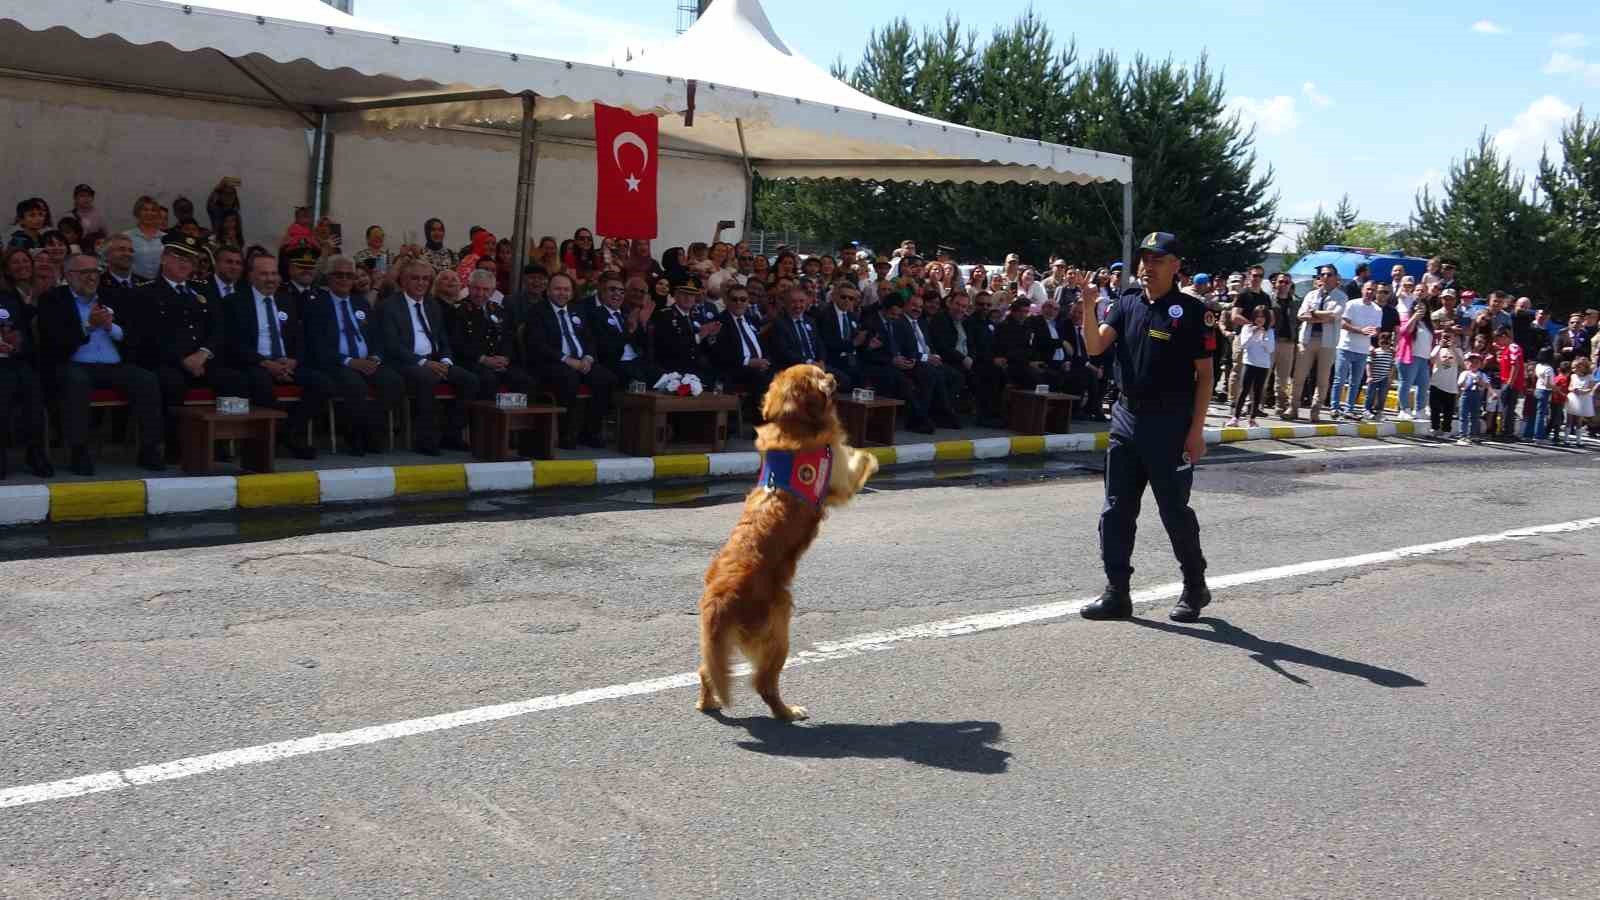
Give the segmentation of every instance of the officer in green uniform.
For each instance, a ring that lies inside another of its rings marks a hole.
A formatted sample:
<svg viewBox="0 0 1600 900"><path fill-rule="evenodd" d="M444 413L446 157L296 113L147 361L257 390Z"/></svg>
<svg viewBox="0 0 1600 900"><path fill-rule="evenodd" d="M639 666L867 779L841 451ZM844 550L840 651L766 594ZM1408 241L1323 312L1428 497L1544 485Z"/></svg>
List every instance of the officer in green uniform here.
<svg viewBox="0 0 1600 900"><path fill-rule="evenodd" d="M1091 357L1110 350L1122 392L1112 411L1105 475L1105 501L1099 523L1101 554L1109 585L1098 600L1081 610L1086 619L1114 619L1131 617L1131 558L1142 497L1147 486L1151 489L1183 574L1183 592L1168 618L1192 623L1210 600L1196 517L1189 504L1195 464L1205 453L1203 424L1213 385L1212 355L1216 346L1215 315L1198 299L1179 290L1177 280L1181 262L1176 236L1160 231L1146 236L1138 248L1139 286L1123 291L1099 323L1092 304L1081 304L1084 341Z"/></svg>

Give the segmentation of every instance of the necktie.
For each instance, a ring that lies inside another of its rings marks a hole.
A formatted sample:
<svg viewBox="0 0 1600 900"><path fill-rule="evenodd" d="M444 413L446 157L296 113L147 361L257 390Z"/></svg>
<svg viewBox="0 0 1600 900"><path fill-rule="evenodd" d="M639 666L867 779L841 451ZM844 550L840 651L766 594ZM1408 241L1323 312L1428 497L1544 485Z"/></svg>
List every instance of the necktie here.
<svg viewBox="0 0 1600 900"><path fill-rule="evenodd" d="M569 317L564 310L558 309L556 315L565 340L569 342L570 355L575 358L582 358L582 350L571 327Z"/></svg>
<svg viewBox="0 0 1600 900"><path fill-rule="evenodd" d="M734 319L736 328L739 332L742 344L748 359L758 358L758 352L754 346L752 341L747 332L747 324L740 316Z"/></svg>
<svg viewBox="0 0 1600 900"><path fill-rule="evenodd" d="M624 329L619 314L614 310L609 313L610 322L617 331L620 332Z"/></svg>
<svg viewBox="0 0 1600 900"><path fill-rule="evenodd" d="M285 356L274 298L267 296L264 300L270 340L270 347L273 359L281 359Z"/></svg>
<svg viewBox="0 0 1600 900"><path fill-rule="evenodd" d="M366 354L362 337L353 320L350 300L347 298L339 303L343 322L342 325L349 351L349 355L360 358L365 358Z"/></svg>
<svg viewBox="0 0 1600 900"><path fill-rule="evenodd" d="M429 343L430 347L433 352L437 352L437 347L434 341L430 326L423 305L419 300L413 303L416 315L421 324L422 331Z"/></svg>
<svg viewBox="0 0 1600 900"><path fill-rule="evenodd" d="M799 319L793 319L795 329L800 338L806 359L810 360L815 358L808 330L804 327L803 320Z"/></svg>

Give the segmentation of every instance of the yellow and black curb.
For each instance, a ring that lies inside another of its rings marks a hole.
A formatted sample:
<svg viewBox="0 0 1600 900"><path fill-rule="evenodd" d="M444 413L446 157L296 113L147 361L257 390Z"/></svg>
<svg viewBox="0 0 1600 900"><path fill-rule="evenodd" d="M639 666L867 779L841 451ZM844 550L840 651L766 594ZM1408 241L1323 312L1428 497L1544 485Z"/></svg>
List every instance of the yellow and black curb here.
<svg viewBox="0 0 1600 900"><path fill-rule="evenodd" d="M0 526L281 507L300 507L392 499L397 497L517 492L549 487L661 482L676 479L752 475L760 469L760 455L754 451L593 460L550 460L352 468L258 475L165 478L61 484L0 486ZM1109 436L1103 432L984 438L870 448L884 467L1104 450ZM1414 422L1300 425L1207 429L1207 443L1337 436L1376 437L1414 433Z"/></svg>

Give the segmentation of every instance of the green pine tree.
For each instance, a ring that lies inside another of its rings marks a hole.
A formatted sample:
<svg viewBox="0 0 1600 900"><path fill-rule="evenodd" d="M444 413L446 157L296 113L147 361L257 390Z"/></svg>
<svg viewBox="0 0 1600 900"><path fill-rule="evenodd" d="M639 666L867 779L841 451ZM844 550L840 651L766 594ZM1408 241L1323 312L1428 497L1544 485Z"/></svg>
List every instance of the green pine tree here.
<svg viewBox="0 0 1600 900"><path fill-rule="evenodd" d="M1550 160L1548 152L1541 158L1538 184L1548 203L1560 248L1572 260L1578 293L1585 306L1593 306L1600 301L1600 258L1595 251L1600 245L1600 120L1587 119L1581 108L1571 121L1564 125L1559 141L1562 152L1562 163L1558 166Z"/></svg>

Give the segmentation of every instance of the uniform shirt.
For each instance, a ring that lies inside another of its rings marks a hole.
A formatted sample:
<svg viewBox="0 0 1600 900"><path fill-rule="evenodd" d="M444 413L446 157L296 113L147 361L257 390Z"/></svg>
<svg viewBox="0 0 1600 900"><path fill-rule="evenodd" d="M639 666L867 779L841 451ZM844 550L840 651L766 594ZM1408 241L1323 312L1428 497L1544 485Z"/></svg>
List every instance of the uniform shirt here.
<svg viewBox="0 0 1600 900"><path fill-rule="evenodd" d="M1116 339L1111 350L1126 405L1137 413L1190 414L1194 405L1195 361L1208 358L1216 349L1215 314L1207 311L1202 302L1174 287L1166 295L1156 300L1147 299L1142 288L1130 288L1114 302L1104 322L1116 331Z"/></svg>

